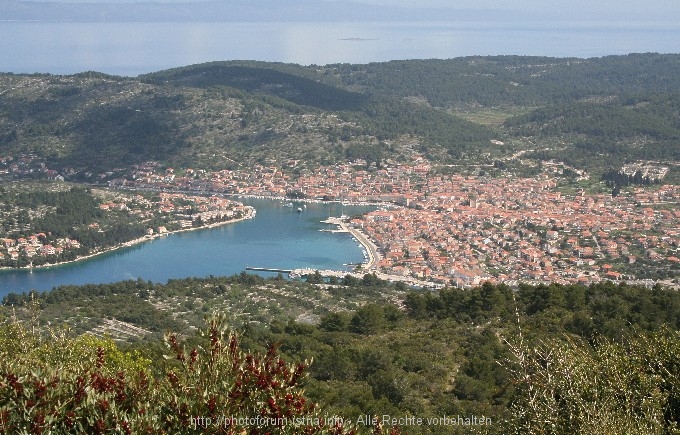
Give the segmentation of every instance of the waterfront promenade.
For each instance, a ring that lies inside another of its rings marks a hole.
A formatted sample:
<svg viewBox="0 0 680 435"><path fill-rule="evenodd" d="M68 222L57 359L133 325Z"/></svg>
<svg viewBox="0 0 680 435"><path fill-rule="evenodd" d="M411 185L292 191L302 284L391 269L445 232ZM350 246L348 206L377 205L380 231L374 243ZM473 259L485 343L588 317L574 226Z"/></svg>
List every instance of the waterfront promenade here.
<svg viewBox="0 0 680 435"><path fill-rule="evenodd" d="M377 269L377 263L380 255L377 246L365 235L358 229L350 227L342 218L336 217L330 217L322 222L323 223L337 225L338 229L329 231L340 232L346 232L351 234L362 246L367 255L364 263L361 265L364 270L369 271Z"/></svg>

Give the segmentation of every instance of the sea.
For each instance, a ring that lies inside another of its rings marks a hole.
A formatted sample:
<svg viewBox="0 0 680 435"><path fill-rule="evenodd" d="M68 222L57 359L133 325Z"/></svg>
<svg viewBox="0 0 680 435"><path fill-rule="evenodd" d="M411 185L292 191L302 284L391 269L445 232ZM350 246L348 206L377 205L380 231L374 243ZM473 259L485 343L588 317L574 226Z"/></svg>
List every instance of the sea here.
<svg viewBox="0 0 680 435"><path fill-rule="evenodd" d="M422 22L307 22L159 23L19 22L3 21L0 16L0 72L69 74L87 71L94 71L123 76L133 76L165 69L211 61L232 60L255 60L313 65L340 63L365 63L407 59L449 58L480 55L522 55L585 58L648 52L675 53L679 51L680 20L656 21L602 21L496 22L492 21Z"/></svg>
<svg viewBox="0 0 680 435"><path fill-rule="evenodd" d="M11 292L46 291L61 285L77 285L91 283L105 283L140 279L163 283L171 279L190 277L227 276L240 273L248 267L279 269L312 268L350 271L364 260L363 247L348 233L320 231L337 227L320 222L332 216L355 216L374 210L375 206L344 205L337 203L307 203L255 198L231 198L257 209L255 218L211 228L172 234L74 263L45 268L0 271L0 299ZM260 272L264 276L276 276L276 273Z"/></svg>

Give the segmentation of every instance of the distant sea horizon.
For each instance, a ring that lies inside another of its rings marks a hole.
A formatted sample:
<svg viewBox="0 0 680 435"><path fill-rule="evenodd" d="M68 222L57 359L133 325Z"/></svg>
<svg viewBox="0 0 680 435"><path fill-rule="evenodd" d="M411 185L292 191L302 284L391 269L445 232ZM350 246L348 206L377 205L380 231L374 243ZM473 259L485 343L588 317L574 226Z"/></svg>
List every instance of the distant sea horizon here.
<svg viewBox="0 0 680 435"><path fill-rule="evenodd" d="M213 61L232 60L254 60L312 65L343 63L357 64L412 59L444 59L467 56L521 55L566 58L586 58L649 52L664 53L677 53L680 39L680 22L617 22L613 21L587 22L483 22L479 21L435 22L250 22L219 23L215 22L50 22L0 21L0 73L44 73L65 75L88 71L131 77L166 69Z"/></svg>

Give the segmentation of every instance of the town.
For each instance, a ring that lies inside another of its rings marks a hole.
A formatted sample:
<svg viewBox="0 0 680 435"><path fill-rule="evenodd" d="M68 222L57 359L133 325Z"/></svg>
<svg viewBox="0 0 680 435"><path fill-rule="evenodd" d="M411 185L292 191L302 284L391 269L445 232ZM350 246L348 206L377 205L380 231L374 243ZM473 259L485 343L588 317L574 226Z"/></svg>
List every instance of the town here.
<svg viewBox="0 0 680 435"><path fill-rule="evenodd" d="M379 209L349 221L349 227L366 235L376 249L376 255L364 271L434 283L468 287L485 281L515 284L522 282L590 283L602 280L631 281L674 280L680 272L680 229L677 224L680 214L676 206L680 200L680 186L659 184L646 187L632 187L619 195L575 189L570 192L561 191L555 165L546 165L540 174L531 178L462 174L439 171L423 157L417 157L410 163L386 162L379 166L362 161L300 170L298 161L289 161L289 167L257 166L248 169L214 171L167 168L154 161L135 166L129 170L95 176L116 189L154 190L160 192L160 203L152 206L126 199L102 205L103 209L127 209L132 203L139 206L126 212L148 219L152 209L176 216L174 224L184 228L231 218L235 212L227 211L234 204L223 204L219 195L249 196L352 203L375 203ZM169 231L163 226L148 229L150 235ZM655 265L658 273L649 273L646 266Z"/></svg>
<svg viewBox="0 0 680 435"><path fill-rule="evenodd" d="M366 162L323 167L294 176L280 168L259 166L247 170L197 171L188 169L177 175L173 169L160 170L153 164L138 166L130 180L119 179L109 182L114 187L147 188L269 197L350 202L378 203L387 206L351 221L352 226L364 232L378 246L381 258L369 269L394 276L411 277L438 283L471 286L486 281L512 283L524 282L588 283L603 280L634 280L642 278L635 273L640 262L662 263L669 272L667 278L676 276L680 269L678 249L680 245L679 210L671 206L680 200L680 187L673 185L660 185L650 188L633 188L629 194L616 196L606 193L587 193L581 190L573 194L564 194L558 190L555 176L548 171L534 178L488 177L473 175L436 175L430 163L421 158L411 164L391 164L382 168L365 169Z"/></svg>

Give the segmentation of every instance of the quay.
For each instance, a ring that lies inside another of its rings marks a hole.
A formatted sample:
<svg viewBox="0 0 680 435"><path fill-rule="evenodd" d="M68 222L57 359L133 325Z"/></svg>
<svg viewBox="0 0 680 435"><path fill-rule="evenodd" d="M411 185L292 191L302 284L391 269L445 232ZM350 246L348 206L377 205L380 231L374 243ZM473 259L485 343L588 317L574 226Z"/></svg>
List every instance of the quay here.
<svg viewBox="0 0 680 435"><path fill-rule="evenodd" d="M362 246L364 249L365 262L360 266L368 271L375 271L380 257L377 246L371 241L360 231L349 226L344 220L348 217L344 215L340 217L330 217L320 222L326 224L336 225L337 229L322 229L319 231L330 232L350 233Z"/></svg>
<svg viewBox="0 0 680 435"><path fill-rule="evenodd" d="M321 270L306 268L292 269L283 269L260 267L246 267L246 270L251 271L269 272L287 274L291 278L295 278L304 277L319 272L324 276L334 276L341 278L348 274L353 275L355 273L332 270ZM355 274L359 277L364 275Z"/></svg>
<svg viewBox="0 0 680 435"><path fill-rule="evenodd" d="M278 273L287 274L289 278L296 279L318 273L325 277L331 277L342 278L347 275L361 279L365 273L377 273L377 264L380 258L377 246L360 231L351 227L344 222L345 216L340 217L330 217L320 222L327 224L336 225L337 229L322 229L318 231L327 232L339 232L351 234L364 249L364 261L355 271L321 270L306 268L300 268L291 270L285 269L278 269L262 267L246 267L246 270ZM409 279L384 275L389 280L408 281L412 286L416 283Z"/></svg>
<svg viewBox="0 0 680 435"><path fill-rule="evenodd" d="M284 273L289 274L293 272L293 270L285 269L266 268L262 267L246 267L246 270L253 271L269 272L278 273Z"/></svg>

